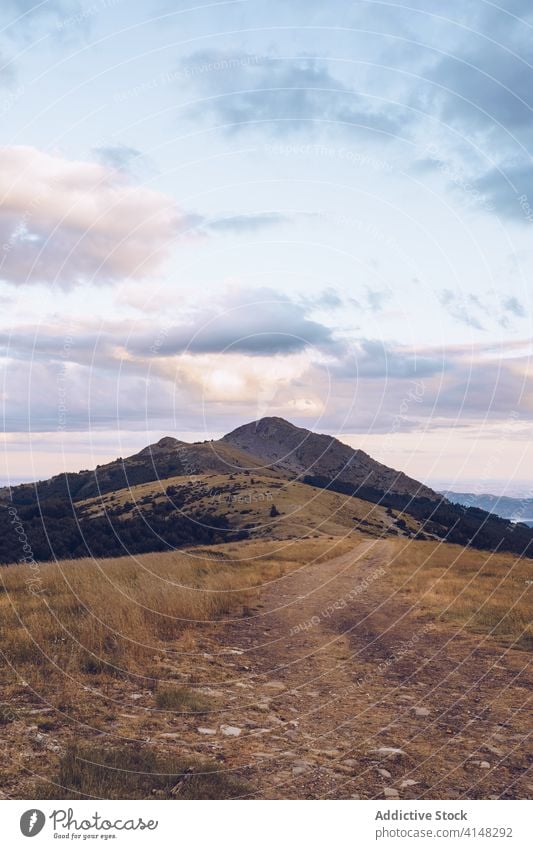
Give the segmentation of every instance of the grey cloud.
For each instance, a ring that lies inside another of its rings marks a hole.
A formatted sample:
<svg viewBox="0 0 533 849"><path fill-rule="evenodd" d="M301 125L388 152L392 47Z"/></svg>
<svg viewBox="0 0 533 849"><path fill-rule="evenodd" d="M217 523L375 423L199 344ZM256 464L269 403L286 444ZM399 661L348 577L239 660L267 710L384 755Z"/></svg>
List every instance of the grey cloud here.
<svg viewBox="0 0 533 849"><path fill-rule="evenodd" d="M209 219L204 219L204 228L212 232L231 233L238 233L255 232L265 228L269 228L290 220L287 216L274 212L261 212L263 213L249 214L229 215L225 217L221 217Z"/></svg>
<svg viewBox="0 0 533 849"><path fill-rule="evenodd" d="M448 289L441 291L440 298L441 304L454 319L475 329L483 331L495 324L508 328L512 319L523 318L527 315L526 309L516 296L504 294L492 289L488 289L483 299L472 293L464 292L456 293Z"/></svg>
<svg viewBox="0 0 533 849"><path fill-rule="evenodd" d="M464 200L483 206L486 210L515 219L526 218L518 198L525 193L531 195L533 188L533 176L529 153L531 148L533 119L533 50L530 25L526 23L533 15L531 3L508 0L505 4L481 3L462 11L463 30L456 30L454 39L439 46L444 54L427 62L419 85L413 88L412 104L457 130L459 135L449 141L454 153L437 144L432 154L421 158L413 167L417 172L440 171L450 179L449 189L460 188ZM487 170L486 160L498 163L499 167Z"/></svg>
<svg viewBox="0 0 533 849"><path fill-rule="evenodd" d="M369 309L373 312L378 312L382 310L384 304L389 296L387 292L372 289L368 287L366 289L366 298Z"/></svg>
<svg viewBox="0 0 533 849"><path fill-rule="evenodd" d="M510 411L518 411L522 420L533 420L533 381L527 374L527 360L503 359L496 355L489 361L479 359L462 350L449 349L444 357L438 358L429 350L419 356L420 368L414 368L414 362L397 350L386 350L386 359L379 350L381 343L373 343L370 347L365 345L370 357L360 353L352 359L343 373L330 369L331 393L328 404L327 419L349 432L383 433L419 429L426 431L451 427L455 430L483 420L484 428L487 421L508 421ZM315 376L314 385L321 385Z"/></svg>
<svg viewBox="0 0 533 849"><path fill-rule="evenodd" d="M528 156L528 161L520 162L514 162L513 164L492 169L476 181L475 185L477 189L485 193L491 200L498 214L530 225L533 221L533 168Z"/></svg>
<svg viewBox="0 0 533 849"><path fill-rule="evenodd" d="M531 66L533 54L529 29L524 23L508 15L504 16L490 9L487 4L478 20L471 20L470 36L451 53L439 61L428 73L428 78L440 87L433 90L433 96L444 120L463 129L470 136L478 129L501 145L513 145L517 142L526 143L530 140L533 100L533 70ZM525 8L524 4L516 3L513 8L519 12ZM488 37L484 39L478 32L485 32Z"/></svg>
<svg viewBox="0 0 533 849"><path fill-rule="evenodd" d="M485 330L484 326L481 322L479 317L476 313L481 312L486 315L487 311L476 296L472 294L464 293L456 294L450 290L443 290L440 296L440 302L454 319L475 329L480 330Z"/></svg>
<svg viewBox="0 0 533 849"><path fill-rule="evenodd" d="M253 300L227 299L224 307L198 313L190 325L170 329L157 351L158 356L172 355L186 351L196 354L226 351L251 355L289 354L304 350L311 346L334 346L331 328L309 319L303 305L268 290L255 292ZM150 354L152 344L147 338L132 342L132 352Z"/></svg>
<svg viewBox="0 0 533 849"><path fill-rule="evenodd" d="M352 351L337 352L337 359L327 368L315 364L293 381L281 386L276 401L278 414L294 417L288 412L295 397L328 398L322 427L333 429L340 427L353 432L364 431L371 427L374 433L422 428L461 427L481 419L504 420L511 410L519 410L524 421L533 419L532 397L533 381L527 374L527 358L502 358L502 351L481 348L473 355L468 347L446 350L446 357L431 349L412 352L374 340L361 340ZM133 366L128 358L121 360L96 356L93 364L89 333L78 345L78 334L64 370L65 361L45 362L36 357L31 363L12 359L6 367L3 388L7 430L58 430L62 404L66 406L65 429L120 427L125 430L137 430L148 420L152 428L155 422L169 420L168 410L179 409L180 429L187 422L192 431L199 423L197 387L175 380L175 374L160 376L156 369L149 369L147 358ZM202 400L216 418L218 428L225 417L233 414L240 421L254 416L256 397L221 411L218 401ZM117 327L114 337L109 331L104 340L109 349L120 343ZM87 353L84 364L72 365L83 346ZM490 352L491 361L482 358Z"/></svg>
<svg viewBox="0 0 533 849"><path fill-rule="evenodd" d="M518 361L499 360L490 362L470 362L470 369L463 368L454 372L453 378L440 389L436 398L436 414L451 416L455 413L461 413L465 416L478 417L493 414L508 416L511 411L519 410L522 417L532 418L533 412L530 404L526 403L528 396L531 397L532 381L514 367Z"/></svg>
<svg viewBox="0 0 533 849"><path fill-rule="evenodd" d="M209 217L200 213L189 213L186 218L187 222L187 232L192 235L235 235L257 232L291 221L290 217L277 212L259 212L255 213L231 213Z"/></svg>
<svg viewBox="0 0 533 849"><path fill-rule="evenodd" d="M75 0L42 0L4 0L3 9L5 15L10 14L14 17L30 13L39 16L54 14L62 14L68 12L72 13L81 9L81 5Z"/></svg>
<svg viewBox="0 0 533 849"><path fill-rule="evenodd" d="M134 429L142 422L168 419L168 411L174 409L177 398L181 398L179 408L184 410L183 418L195 419L187 407L195 401L195 388L176 378L176 372L158 369L158 360L188 351L192 356L213 353L240 354L250 356L291 355L313 346L335 352L336 344L329 328L309 318L304 305L263 289L253 295L227 296L224 305L196 312L188 325L149 328L146 322L140 327L127 322L105 324L101 327L80 322L75 327L41 326L20 328L14 334L2 333L0 339L7 355L4 367L3 394L7 430L27 430L31 423L31 431L56 430L60 421L60 404L67 407L65 429L113 426Z"/></svg>
<svg viewBox="0 0 533 849"><path fill-rule="evenodd" d="M115 146L106 146L95 148L94 152L99 161L103 164L117 170L130 171L133 165L137 164L144 156L139 150L123 145L117 145Z"/></svg>
<svg viewBox="0 0 533 849"><path fill-rule="evenodd" d="M290 60L212 50L197 51L184 60L182 71L196 89L202 99L189 109L195 118L209 115L224 126L227 132L235 133L255 125L266 124L273 133L283 135L320 126L331 122L382 133L395 135L406 124L406 115L395 107L390 105L386 111L353 91L341 80L333 76L325 64L312 57Z"/></svg>
<svg viewBox="0 0 533 849"><path fill-rule="evenodd" d="M35 38L36 33L41 33L45 30L47 38L64 38L66 34L71 34L82 25L86 23L87 19L96 14L105 1L96 2L91 6L84 6L76 0L3 0L0 9L0 19L4 26L4 36L13 43L23 43L31 41Z"/></svg>
<svg viewBox="0 0 533 849"><path fill-rule="evenodd" d="M503 307L506 311L511 313L515 316L520 318L524 318L527 314L526 310L520 301L515 297L509 297L503 300Z"/></svg>
<svg viewBox="0 0 533 849"><path fill-rule="evenodd" d="M329 287L316 299L316 304L321 307L331 309L336 309L343 306L343 301L342 299L333 288Z"/></svg>
<svg viewBox="0 0 533 849"><path fill-rule="evenodd" d="M338 348L330 327L308 318L308 306L265 289L256 291L253 295L226 296L223 303L195 312L188 324L170 325L148 331L145 324L139 327L129 322L104 325L97 331L80 323L74 328L42 327L24 327L10 333L0 333L0 344L8 355L18 359L50 362L65 361L113 369L121 362L121 368L132 371L146 370L146 360L182 354L233 353L260 356L297 353L315 345L334 352ZM140 362L119 359L118 349L126 349L129 355L140 358Z"/></svg>
<svg viewBox="0 0 533 849"><path fill-rule="evenodd" d="M134 429L144 422L150 422L151 427L159 420L167 419L179 392L174 385L153 377L148 380L146 375L130 375L115 367L112 372L90 367L71 366L66 372L61 364L36 362L11 362L5 371L2 382L3 390L3 412L4 427L7 431L38 432L44 431L89 430L108 427L128 430Z"/></svg>
<svg viewBox="0 0 533 849"><path fill-rule="evenodd" d="M397 348L378 340L359 340L355 347L347 350L345 357L339 358L338 363L327 367L334 376L340 378L368 378L417 379L440 374L451 367L449 362L432 354L416 353Z"/></svg>

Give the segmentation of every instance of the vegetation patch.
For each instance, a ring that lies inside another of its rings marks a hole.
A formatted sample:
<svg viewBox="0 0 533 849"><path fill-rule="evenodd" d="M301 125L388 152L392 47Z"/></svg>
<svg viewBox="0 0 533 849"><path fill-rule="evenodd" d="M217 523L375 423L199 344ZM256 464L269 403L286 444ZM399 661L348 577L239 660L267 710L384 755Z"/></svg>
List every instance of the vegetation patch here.
<svg viewBox="0 0 533 849"><path fill-rule="evenodd" d="M156 693L156 703L158 708L171 711L193 713L203 713L210 709L210 703L206 696L187 687L183 686L170 686L166 685Z"/></svg>
<svg viewBox="0 0 533 849"><path fill-rule="evenodd" d="M125 746L111 749L97 743L71 746L60 761L57 775L51 782L40 782L35 789L35 799L80 799L87 798L112 799L181 799L200 800L233 799L247 795L249 788L245 783L223 772L213 763L197 761L172 755L159 755L151 749Z"/></svg>

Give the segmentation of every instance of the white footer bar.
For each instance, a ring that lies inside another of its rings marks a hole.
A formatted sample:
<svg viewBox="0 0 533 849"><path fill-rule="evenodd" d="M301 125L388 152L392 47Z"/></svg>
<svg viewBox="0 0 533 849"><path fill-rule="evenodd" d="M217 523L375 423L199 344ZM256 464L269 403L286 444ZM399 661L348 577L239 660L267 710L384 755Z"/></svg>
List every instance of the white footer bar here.
<svg viewBox="0 0 533 849"><path fill-rule="evenodd" d="M533 803L529 801L408 801L348 801L74 801L1 801L2 845L6 847L31 846L36 847L86 845L131 847L199 847L209 849L266 849L297 846L307 849L390 847L417 849L445 847L512 847L516 849L528 849L533 846Z"/></svg>

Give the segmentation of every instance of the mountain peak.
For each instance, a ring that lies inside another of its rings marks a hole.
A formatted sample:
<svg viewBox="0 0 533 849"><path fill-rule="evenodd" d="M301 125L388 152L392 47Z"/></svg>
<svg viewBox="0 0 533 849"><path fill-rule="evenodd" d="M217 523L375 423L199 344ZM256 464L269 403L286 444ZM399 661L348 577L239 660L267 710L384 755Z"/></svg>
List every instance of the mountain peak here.
<svg viewBox="0 0 533 849"><path fill-rule="evenodd" d="M417 497L424 497L434 500L440 498L432 490L402 473L378 463L362 450L352 448L332 436L318 433L296 426L281 417L266 417L239 427L220 440L251 454L267 467L281 468L305 480L313 479L318 482L331 481L347 486L347 491L360 487L377 492L397 493Z"/></svg>
<svg viewBox="0 0 533 849"><path fill-rule="evenodd" d="M155 443L149 445L140 451L136 456L143 456L169 452L170 451L175 450L180 446L187 444L171 436L168 436L163 437Z"/></svg>
<svg viewBox="0 0 533 849"><path fill-rule="evenodd" d="M224 436L222 440L233 441L236 436L241 436L258 434L265 437L270 437L280 433L296 432L305 430L294 425L290 422L280 417L272 416L268 416L245 424L237 428Z"/></svg>

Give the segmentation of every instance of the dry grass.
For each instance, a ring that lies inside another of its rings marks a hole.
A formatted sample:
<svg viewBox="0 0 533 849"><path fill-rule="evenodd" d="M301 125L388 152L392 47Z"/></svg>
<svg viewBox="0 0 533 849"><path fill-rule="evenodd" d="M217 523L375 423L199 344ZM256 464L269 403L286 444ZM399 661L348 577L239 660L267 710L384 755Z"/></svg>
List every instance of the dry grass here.
<svg viewBox="0 0 533 849"><path fill-rule="evenodd" d="M104 799L230 799L245 795L248 788L244 783L221 773L213 763L193 761L172 755L158 755L146 747L131 747L111 748L92 743L70 747L60 761L58 772L52 782L40 782L35 789L35 798L54 799L81 799L90 797Z"/></svg>
<svg viewBox="0 0 533 849"><path fill-rule="evenodd" d="M156 694L156 701L157 707L161 709L175 712L194 713L202 713L207 711L210 706L210 702L203 694L196 692L185 686L171 686L165 685Z"/></svg>
<svg viewBox="0 0 533 849"><path fill-rule="evenodd" d="M38 595L28 591L29 586L35 587L36 572L28 567L9 567L1 571L5 590L0 596L0 644L9 662L17 668L27 663L39 666L57 665L66 670L80 669L87 673L140 668L161 643L176 638L186 629L200 622L212 621L239 608L248 598L247 589L260 583L263 571L268 573L270 564L242 565L239 569L218 560L196 559L180 553L145 555L135 558L116 558L97 563L91 559L40 565L38 572Z"/></svg>
<svg viewBox="0 0 533 849"><path fill-rule="evenodd" d="M508 645L524 649L533 649L533 625L531 613L531 595L533 587L525 583L533 577L533 561L506 554L497 554L467 549L458 546L431 542L396 542L396 554L387 578L420 611L478 634L489 634Z"/></svg>
<svg viewBox="0 0 533 849"><path fill-rule="evenodd" d="M78 678L80 672L88 675L117 674L148 671L153 657L179 640L182 651L199 623L213 622L222 617L243 615L253 600L256 588L304 562L306 557L334 556L344 543L326 540L291 541L283 545L276 543L241 543L169 554L161 553L96 561L89 559L40 564L38 569L22 566L5 567L0 572L0 647L8 663L18 672L47 679L51 674L67 672Z"/></svg>

